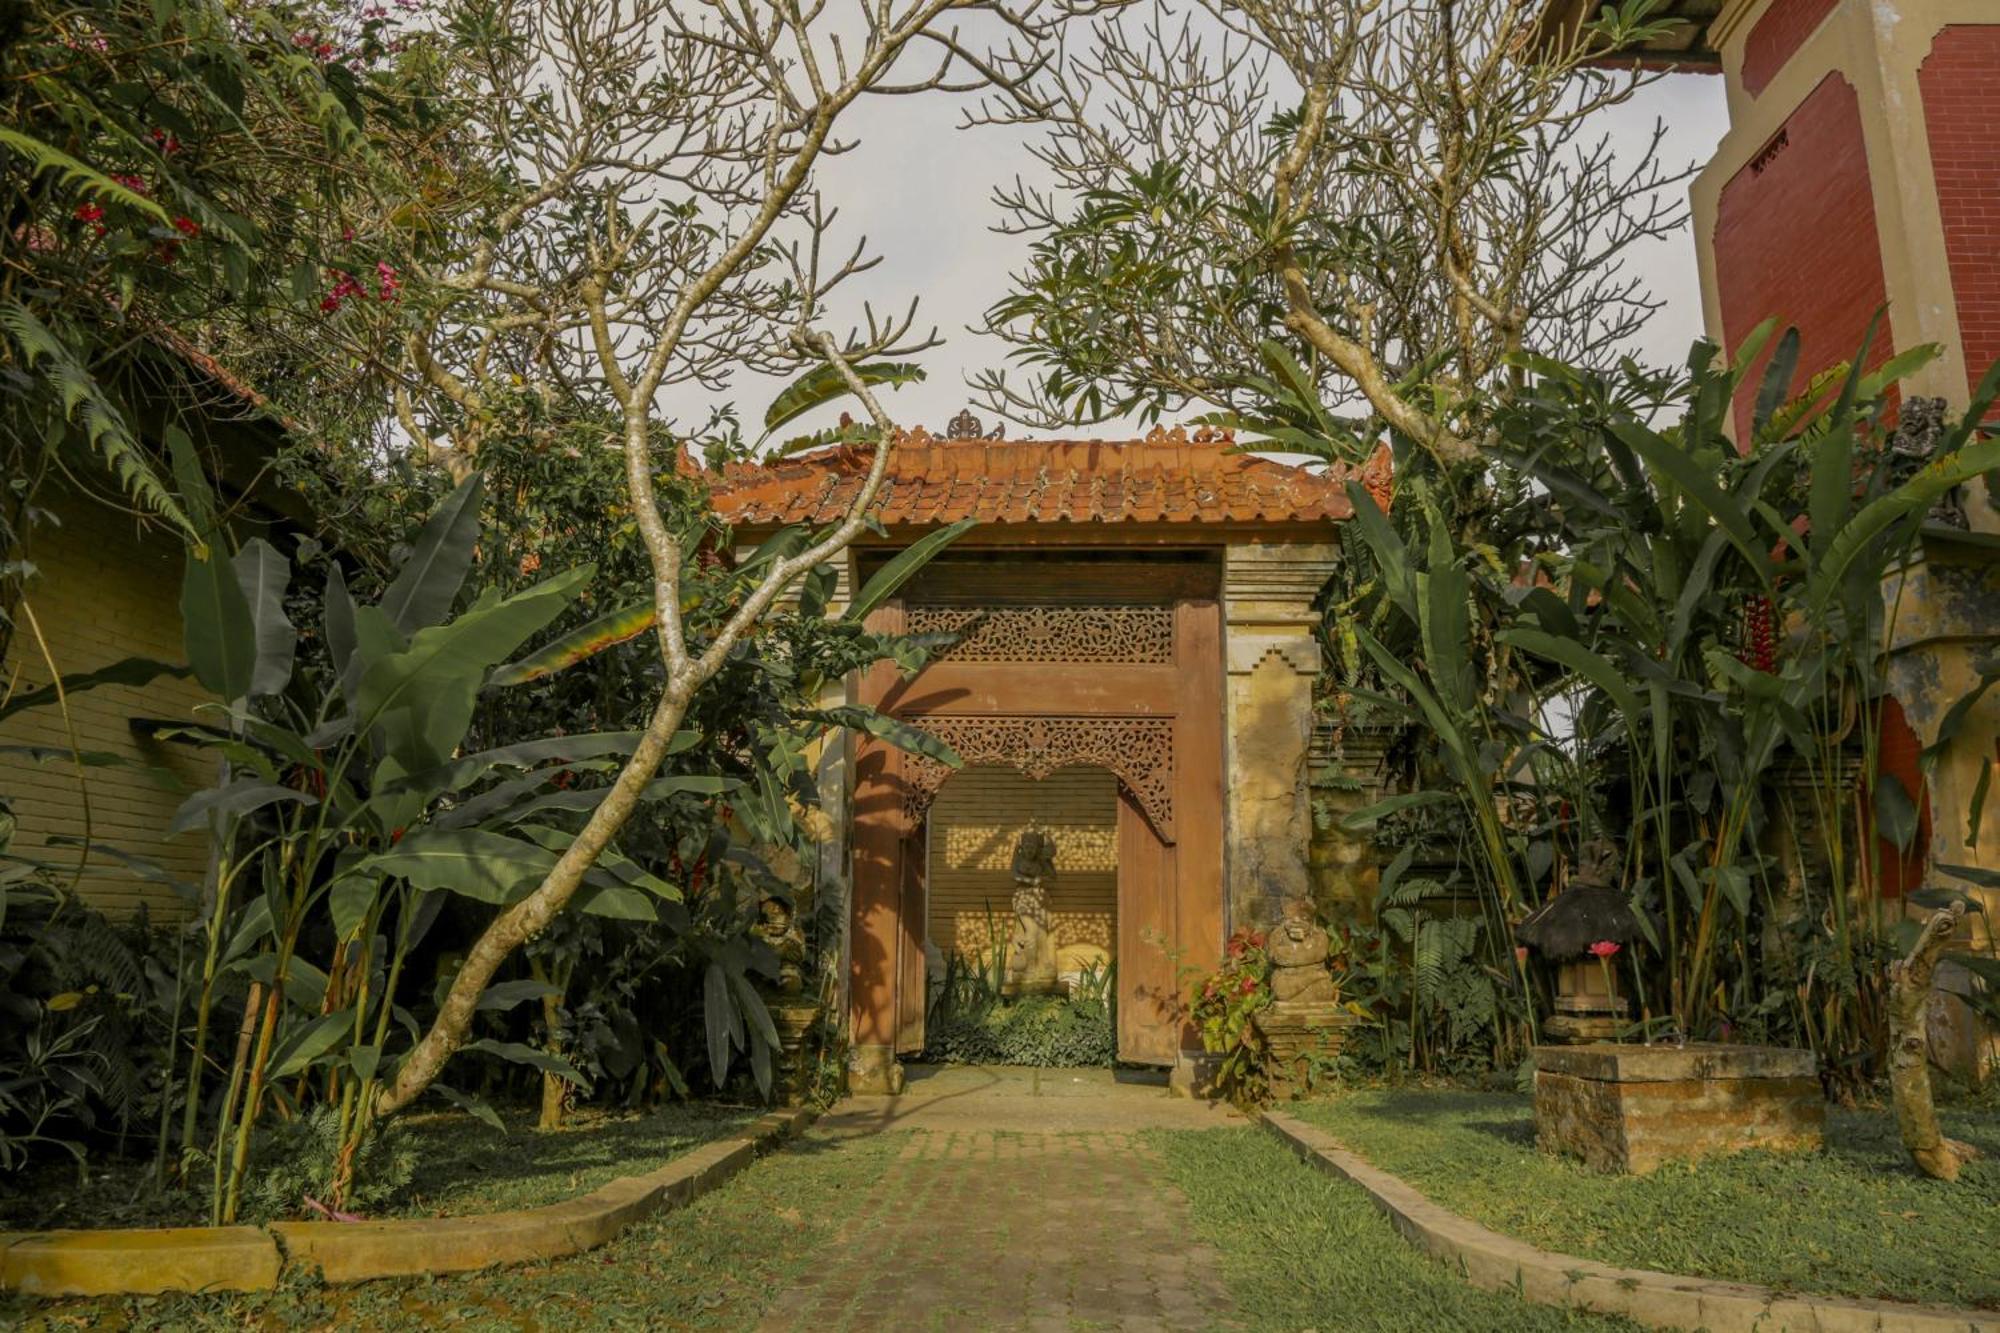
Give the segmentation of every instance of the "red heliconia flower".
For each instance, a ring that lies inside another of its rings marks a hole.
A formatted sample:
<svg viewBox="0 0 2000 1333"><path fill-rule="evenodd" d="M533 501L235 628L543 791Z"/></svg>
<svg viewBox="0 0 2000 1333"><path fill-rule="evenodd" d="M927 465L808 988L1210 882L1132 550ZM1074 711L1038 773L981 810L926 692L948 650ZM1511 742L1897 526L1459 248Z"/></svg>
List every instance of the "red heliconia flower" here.
<svg viewBox="0 0 2000 1333"><path fill-rule="evenodd" d="M75 219L88 223L97 223L104 217L104 210L102 206L94 202L85 202L77 206L74 213Z"/></svg>
<svg viewBox="0 0 2000 1333"><path fill-rule="evenodd" d="M1621 946L1616 942L1608 940L1600 940L1590 945L1588 951L1594 956L1600 959L1609 959L1620 952Z"/></svg>
<svg viewBox="0 0 2000 1333"><path fill-rule="evenodd" d="M1744 608L1742 647L1738 657L1744 664L1762 673L1771 674L1776 670L1773 604L1768 597L1759 596L1749 599Z"/></svg>
<svg viewBox="0 0 2000 1333"><path fill-rule="evenodd" d="M179 216L174 219L173 224L174 229L189 238L199 237L201 230L200 224L185 216Z"/></svg>

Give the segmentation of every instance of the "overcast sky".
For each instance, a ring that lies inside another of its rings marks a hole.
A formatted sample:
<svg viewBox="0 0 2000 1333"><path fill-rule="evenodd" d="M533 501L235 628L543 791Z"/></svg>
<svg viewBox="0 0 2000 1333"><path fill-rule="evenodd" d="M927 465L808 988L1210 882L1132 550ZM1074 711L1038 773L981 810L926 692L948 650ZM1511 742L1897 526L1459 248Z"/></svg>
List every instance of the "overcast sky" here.
<svg viewBox="0 0 2000 1333"><path fill-rule="evenodd" d="M855 152L823 164L819 177L829 201L840 208L839 235L849 244L861 233L884 262L857 281L849 295L899 309L915 295L923 325L936 324L947 343L920 358L929 379L896 391L884 404L899 421L941 433L949 419L972 400L966 376L1003 358L1006 348L967 329L1007 287L1007 277L1024 251L1024 238L996 235L991 229L1000 216L991 199L993 185L1036 170L1021 134L991 129L960 130L931 98L878 98L853 107L842 127L862 140ZM1721 78L1681 73L1653 83L1630 102L1601 114L1603 131L1641 151L1656 120L1666 124L1662 165L1704 162L1727 129ZM1685 229L1632 255L1632 261L1667 304L1648 325L1634 350L1649 362L1679 361L1701 329L1702 315L1692 235ZM734 393L749 436L779 385L744 379ZM800 429L829 424L831 411L800 420ZM669 401L667 407L694 416L692 405ZM1100 427L1088 434L1117 435L1116 427Z"/></svg>

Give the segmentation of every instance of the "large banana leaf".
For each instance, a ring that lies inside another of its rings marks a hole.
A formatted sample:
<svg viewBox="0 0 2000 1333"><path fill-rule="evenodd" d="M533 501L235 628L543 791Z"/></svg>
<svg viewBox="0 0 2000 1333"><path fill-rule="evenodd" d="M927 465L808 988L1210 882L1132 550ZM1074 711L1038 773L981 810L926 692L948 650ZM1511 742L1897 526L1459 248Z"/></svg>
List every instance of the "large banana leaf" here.
<svg viewBox="0 0 2000 1333"><path fill-rule="evenodd" d="M1750 570L1767 588L1772 582L1768 549L1760 546L1750 510L1718 485L1709 469L1687 449L1636 422L1623 421L1611 423L1610 432L1648 465L1667 478L1700 513L1719 526L1742 556Z"/></svg>
<svg viewBox="0 0 2000 1333"><path fill-rule="evenodd" d="M1815 614L1822 614L1851 570L1875 541L1897 523L1919 517L1955 487L2000 466L2000 436L1968 444L1927 464L1918 474L1893 491L1868 504L1826 541L1822 553L1810 572L1807 598Z"/></svg>
<svg viewBox="0 0 2000 1333"><path fill-rule="evenodd" d="M424 830L409 834L393 846L363 859L350 873L360 879L380 876L405 878L415 887L426 891L445 890L491 904L508 904L540 881L555 864L555 853L531 842L486 830Z"/></svg>
<svg viewBox="0 0 2000 1333"><path fill-rule="evenodd" d="M256 696L271 696L282 692L291 679L298 634L284 612L284 598L290 581L290 565L280 553L262 538L253 538L234 556L232 564L250 612L254 654L249 694Z"/></svg>
<svg viewBox="0 0 2000 1333"><path fill-rule="evenodd" d="M1502 631L1496 636L1499 641L1519 648L1574 671L1608 696L1625 716L1629 727L1636 729L1644 712L1636 693L1615 665L1577 641L1530 628L1520 627Z"/></svg>
<svg viewBox="0 0 2000 1333"><path fill-rule="evenodd" d="M764 420L765 437L812 409L842 398L850 392L847 380L832 365L820 365L797 378L780 393L767 410ZM893 386L920 381L926 376L920 365L904 362L875 362L852 366L855 376L870 387L887 384Z"/></svg>
<svg viewBox="0 0 2000 1333"><path fill-rule="evenodd" d="M505 688L548 677L612 647L637 637L651 628L658 621L653 603L649 601L619 608L598 617L560 637L525 657L497 668L487 680L488 687Z"/></svg>
<svg viewBox="0 0 2000 1333"><path fill-rule="evenodd" d="M440 622L450 611L469 570L480 527L482 476L475 472L442 501L422 527L411 554L385 592L379 605L392 622L405 636Z"/></svg>
<svg viewBox="0 0 2000 1333"><path fill-rule="evenodd" d="M311 806L318 803L314 796L296 789L255 779L245 779L202 790L189 797L177 810L169 826L167 837L179 834L200 825L212 815L239 818L274 804L289 803Z"/></svg>
<svg viewBox="0 0 2000 1333"><path fill-rule="evenodd" d="M839 705L830 708L800 713L801 718L856 730L886 741L903 750L929 758L955 769L962 766L963 760L949 745L919 727L867 706Z"/></svg>
<svg viewBox="0 0 2000 1333"><path fill-rule="evenodd" d="M894 594L904 583L944 549L977 525L976 520L966 519L927 534L911 544L877 571L857 593L841 618L846 621L859 622Z"/></svg>
<svg viewBox="0 0 2000 1333"><path fill-rule="evenodd" d="M204 687L228 703L250 696L257 666L257 636L251 608L233 568L211 542L205 557L187 556L181 598L185 648L197 679Z"/></svg>
<svg viewBox="0 0 2000 1333"><path fill-rule="evenodd" d="M1414 623L1421 624L1413 572L1407 549L1387 517L1378 507L1369 492L1356 481L1349 480L1344 485L1354 511L1352 525L1367 545L1383 578L1384 587L1394 604Z"/></svg>
<svg viewBox="0 0 2000 1333"><path fill-rule="evenodd" d="M386 753L398 759L407 773L440 766L463 738L471 722L481 681L488 671L561 613L594 571L586 566L557 576L505 600L484 599L451 622L418 630L407 649L375 660L362 675L355 702L356 721L364 734L380 728Z"/></svg>

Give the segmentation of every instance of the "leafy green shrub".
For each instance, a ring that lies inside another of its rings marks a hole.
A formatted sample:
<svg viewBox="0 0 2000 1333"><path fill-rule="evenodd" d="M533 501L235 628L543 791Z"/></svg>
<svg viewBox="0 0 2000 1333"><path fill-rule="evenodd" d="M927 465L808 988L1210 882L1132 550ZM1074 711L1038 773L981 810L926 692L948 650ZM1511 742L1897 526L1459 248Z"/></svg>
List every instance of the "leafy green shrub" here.
<svg viewBox="0 0 2000 1333"><path fill-rule="evenodd" d="M931 1025L925 1057L941 1063L1063 1067L1112 1066L1116 1059L1116 1036L1111 1005L1100 1001L1047 996L1029 997L943 1013Z"/></svg>
<svg viewBox="0 0 2000 1333"><path fill-rule="evenodd" d="M305 1116L276 1124L259 1135L257 1158L263 1168L250 1190L248 1213L259 1218L284 1218L312 1212L306 1199L326 1200L343 1145L338 1109L323 1104ZM382 1209L410 1185L418 1161L414 1145L393 1121L372 1131L360 1144L341 1207L360 1214Z"/></svg>

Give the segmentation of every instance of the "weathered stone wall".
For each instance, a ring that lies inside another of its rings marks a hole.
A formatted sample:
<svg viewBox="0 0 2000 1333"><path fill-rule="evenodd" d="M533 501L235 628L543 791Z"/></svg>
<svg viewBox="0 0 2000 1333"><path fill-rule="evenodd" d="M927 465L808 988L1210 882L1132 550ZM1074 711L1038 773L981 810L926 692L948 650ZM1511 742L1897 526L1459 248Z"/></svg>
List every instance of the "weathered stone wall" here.
<svg viewBox="0 0 2000 1333"><path fill-rule="evenodd" d="M1332 571L1337 554L1333 545L1245 543L1227 548L1224 565L1225 664L1227 802L1225 836L1227 929L1274 924L1288 899L1311 896L1307 857L1313 827L1306 765L1314 727L1313 684L1321 665L1314 603Z"/></svg>

